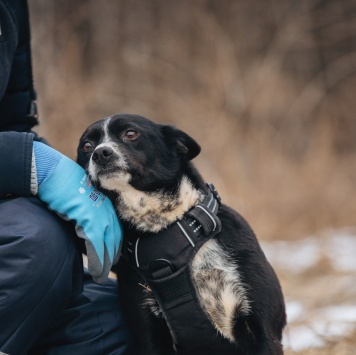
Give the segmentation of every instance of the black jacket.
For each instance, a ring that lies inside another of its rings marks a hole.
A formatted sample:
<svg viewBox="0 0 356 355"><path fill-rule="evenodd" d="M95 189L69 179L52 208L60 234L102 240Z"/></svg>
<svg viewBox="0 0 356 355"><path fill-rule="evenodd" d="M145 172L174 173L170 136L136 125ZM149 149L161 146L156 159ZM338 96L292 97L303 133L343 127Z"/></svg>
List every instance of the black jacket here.
<svg viewBox="0 0 356 355"><path fill-rule="evenodd" d="M37 124L35 103L36 97L33 87L30 45L30 34L28 9L26 0L0 0L0 82L0 130L29 131L33 126Z"/></svg>
<svg viewBox="0 0 356 355"><path fill-rule="evenodd" d="M16 131L29 132L32 127L37 124L36 113L34 109L35 92L33 88L30 46L30 35L27 4L26 0L0 0L0 132L0 186L0 198L10 194L24 196L30 196L32 144L35 135L31 133L3 132L7 131Z"/></svg>

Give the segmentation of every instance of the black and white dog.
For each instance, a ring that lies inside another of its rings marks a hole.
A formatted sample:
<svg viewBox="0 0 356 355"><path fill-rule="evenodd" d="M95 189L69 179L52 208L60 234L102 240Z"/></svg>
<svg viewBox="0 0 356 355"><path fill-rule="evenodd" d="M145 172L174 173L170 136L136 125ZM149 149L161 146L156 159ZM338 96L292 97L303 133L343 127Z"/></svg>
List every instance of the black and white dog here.
<svg viewBox="0 0 356 355"><path fill-rule="evenodd" d="M187 134L171 126L157 124L143 117L129 114L118 114L92 124L82 135L78 149L78 163L87 170L94 184L110 196L124 225L124 237L123 256L114 270L119 275L124 307L140 348L140 354L217 354L283 354L281 339L286 320L283 296L277 277L266 259L250 226L239 214L220 202L216 190L205 183L190 161L200 153L200 146Z"/></svg>

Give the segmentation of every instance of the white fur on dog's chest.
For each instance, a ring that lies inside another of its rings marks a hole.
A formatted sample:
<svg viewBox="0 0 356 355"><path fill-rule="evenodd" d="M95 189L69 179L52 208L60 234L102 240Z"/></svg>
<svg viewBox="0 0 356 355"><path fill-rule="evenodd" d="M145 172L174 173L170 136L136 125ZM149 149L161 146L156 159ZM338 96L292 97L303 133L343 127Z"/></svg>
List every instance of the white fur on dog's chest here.
<svg viewBox="0 0 356 355"><path fill-rule="evenodd" d="M179 191L177 195L170 195L160 191L152 193L143 192L135 189L128 183L129 179L125 180L120 177L121 181L112 182L113 178L109 181L101 180L103 187L113 189L113 185L119 194L117 202L117 210L121 218L130 222L138 229L145 232L158 232L182 217L186 212L200 201L202 195L200 191L194 189L188 178L183 177L179 187Z"/></svg>

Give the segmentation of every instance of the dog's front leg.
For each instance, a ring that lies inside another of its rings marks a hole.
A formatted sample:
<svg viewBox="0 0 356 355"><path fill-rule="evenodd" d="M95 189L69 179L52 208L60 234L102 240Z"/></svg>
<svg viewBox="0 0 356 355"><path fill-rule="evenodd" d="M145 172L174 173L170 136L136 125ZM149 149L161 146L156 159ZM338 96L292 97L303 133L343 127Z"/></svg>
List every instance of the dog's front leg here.
<svg viewBox="0 0 356 355"><path fill-rule="evenodd" d="M155 317L152 313L149 313L145 323L148 329L142 330L146 333L141 334L141 339L139 340L140 346L140 355L174 355L173 343L166 324L164 319L159 319Z"/></svg>
<svg viewBox="0 0 356 355"><path fill-rule="evenodd" d="M136 344L138 344L140 355L171 355L175 354L173 346L173 341L166 323L163 317L155 315L152 311L152 302L150 300L152 296L150 291L146 288L143 280L127 263L123 261L119 263L118 273L118 277L120 284L122 302L131 329L134 335Z"/></svg>

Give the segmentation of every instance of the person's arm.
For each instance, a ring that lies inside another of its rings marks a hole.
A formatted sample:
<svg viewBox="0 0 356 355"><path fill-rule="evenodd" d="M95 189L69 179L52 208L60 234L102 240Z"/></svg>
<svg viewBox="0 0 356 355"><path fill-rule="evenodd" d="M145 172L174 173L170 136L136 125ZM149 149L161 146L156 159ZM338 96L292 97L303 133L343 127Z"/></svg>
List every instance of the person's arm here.
<svg viewBox="0 0 356 355"><path fill-rule="evenodd" d="M30 40L30 32L28 8L26 0L0 0L0 131L23 131L30 132L31 128L38 123L37 118L36 94L34 88L33 81Z"/></svg>
<svg viewBox="0 0 356 355"><path fill-rule="evenodd" d="M30 196L31 174L32 143L34 135L29 133L1 132L0 135L0 198L10 194L25 196ZM19 39L18 26L18 22L7 1L0 0L0 131L6 130L8 122L12 117L2 112L1 108L6 100L6 92L13 92L10 80Z"/></svg>
<svg viewBox="0 0 356 355"><path fill-rule="evenodd" d="M26 196L36 194L40 200L64 219L74 221L77 235L85 240L88 258L88 268L95 281L100 283L106 279L112 265L116 263L120 255L122 239L122 230L114 208L110 200L92 185L85 171L76 163L59 152L45 144L34 140L34 133L0 132L0 199L9 195Z"/></svg>
<svg viewBox="0 0 356 355"><path fill-rule="evenodd" d="M6 132L0 132L0 199L8 195L26 196L30 196L31 192L31 176L32 154L32 150L34 134L30 133Z"/></svg>
<svg viewBox="0 0 356 355"><path fill-rule="evenodd" d="M9 8L6 2L2 0L0 0L0 99L4 96L9 80L15 52L17 47L18 41L18 30L17 26L16 21ZM4 120L0 116L0 121Z"/></svg>

